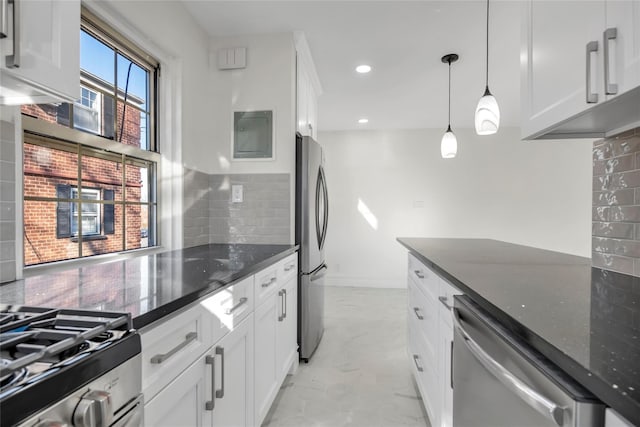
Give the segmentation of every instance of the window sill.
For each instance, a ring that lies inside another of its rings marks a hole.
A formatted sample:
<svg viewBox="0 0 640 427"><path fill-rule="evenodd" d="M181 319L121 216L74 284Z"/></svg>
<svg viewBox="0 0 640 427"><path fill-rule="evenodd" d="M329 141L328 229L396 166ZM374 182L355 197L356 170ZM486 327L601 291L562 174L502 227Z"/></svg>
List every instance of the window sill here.
<svg viewBox="0 0 640 427"><path fill-rule="evenodd" d="M88 236L83 236L82 239L83 242L86 241L107 240L108 237L104 235L90 235ZM79 241L78 237L72 237L71 240L72 242L76 243Z"/></svg>

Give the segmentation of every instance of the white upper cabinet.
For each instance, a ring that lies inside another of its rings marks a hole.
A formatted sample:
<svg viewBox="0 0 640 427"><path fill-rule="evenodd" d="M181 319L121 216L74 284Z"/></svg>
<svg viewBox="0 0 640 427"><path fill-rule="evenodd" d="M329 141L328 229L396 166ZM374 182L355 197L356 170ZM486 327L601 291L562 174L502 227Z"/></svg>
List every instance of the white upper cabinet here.
<svg viewBox="0 0 640 427"><path fill-rule="evenodd" d="M606 27L610 36L615 38L608 40L609 46L610 80L613 84L617 85L617 94L623 93L640 86L640 1L636 0L608 1L606 5ZM616 95L608 95L609 98Z"/></svg>
<svg viewBox="0 0 640 427"><path fill-rule="evenodd" d="M79 58L80 23L80 0L12 0L7 2L7 6L4 11L7 24L3 32L7 37L0 39L0 105L10 105L64 101L73 101L79 97L79 83L80 79Z"/></svg>
<svg viewBox="0 0 640 427"><path fill-rule="evenodd" d="M636 125L640 123L640 19L640 0L612 1L548 1L528 0L524 15L521 59L522 135L524 139L537 139L587 137L603 137ZM620 98L612 103L614 97Z"/></svg>
<svg viewBox="0 0 640 427"><path fill-rule="evenodd" d="M318 109L318 98L321 93L321 87L309 49L304 35L300 33L295 34L297 60L296 63L296 101L297 131L306 136L310 136L316 139L317 135Z"/></svg>

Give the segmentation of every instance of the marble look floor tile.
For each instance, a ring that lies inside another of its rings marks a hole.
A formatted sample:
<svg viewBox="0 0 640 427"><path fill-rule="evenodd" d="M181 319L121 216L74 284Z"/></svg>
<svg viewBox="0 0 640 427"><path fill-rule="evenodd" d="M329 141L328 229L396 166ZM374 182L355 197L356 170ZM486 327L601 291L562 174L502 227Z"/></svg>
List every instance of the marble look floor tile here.
<svg viewBox="0 0 640 427"><path fill-rule="evenodd" d="M406 290L327 287L325 298L325 332L320 345L307 365L302 363L295 375L287 377L262 427L394 427L399 426L428 427L429 423L411 375L406 352Z"/></svg>

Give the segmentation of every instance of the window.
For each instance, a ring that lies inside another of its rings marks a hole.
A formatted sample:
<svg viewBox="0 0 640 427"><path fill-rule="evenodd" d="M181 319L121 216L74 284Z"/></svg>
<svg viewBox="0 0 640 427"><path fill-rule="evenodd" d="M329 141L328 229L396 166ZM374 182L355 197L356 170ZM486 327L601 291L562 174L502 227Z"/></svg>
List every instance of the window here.
<svg viewBox="0 0 640 427"><path fill-rule="evenodd" d="M157 245L157 171L160 158L156 141L156 86L159 70L157 62L93 15L83 9L80 58L81 76L77 100L73 103L27 105L22 107L24 134L23 150L24 228L24 258L26 266L148 247Z"/></svg>
<svg viewBox="0 0 640 427"><path fill-rule="evenodd" d="M72 235L77 236L79 232L78 222L81 217L82 224L81 228L85 236L96 235L100 234L100 226L102 219L100 213L100 204L83 202L80 215L78 211L79 204L71 203L71 213L70 218L71 224L70 228ZM82 197L80 197L77 187L71 188L71 199L94 200L100 200L100 191L95 189L90 189L84 188L81 192Z"/></svg>

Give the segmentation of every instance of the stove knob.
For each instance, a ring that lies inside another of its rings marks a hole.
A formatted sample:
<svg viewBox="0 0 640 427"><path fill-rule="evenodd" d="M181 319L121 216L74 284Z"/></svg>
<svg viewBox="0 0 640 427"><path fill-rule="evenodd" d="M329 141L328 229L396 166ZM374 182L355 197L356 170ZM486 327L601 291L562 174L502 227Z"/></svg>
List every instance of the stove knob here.
<svg viewBox="0 0 640 427"><path fill-rule="evenodd" d="M75 410L73 416L73 424L77 427L108 427L112 421L113 415L113 411L110 394L104 391L90 391L82 397Z"/></svg>
<svg viewBox="0 0 640 427"><path fill-rule="evenodd" d="M45 419L46 420L41 421L33 427L69 427L69 424L65 423L65 422L49 420Z"/></svg>

